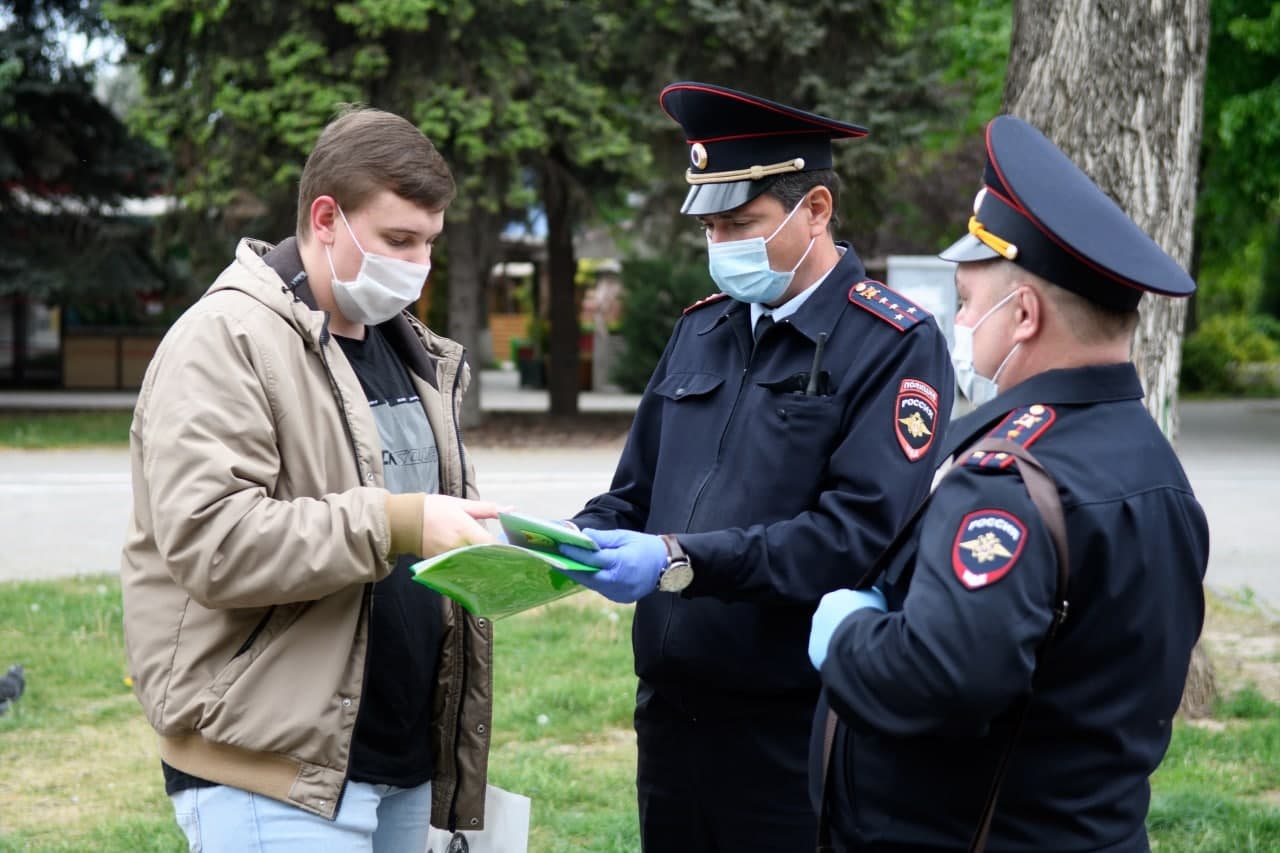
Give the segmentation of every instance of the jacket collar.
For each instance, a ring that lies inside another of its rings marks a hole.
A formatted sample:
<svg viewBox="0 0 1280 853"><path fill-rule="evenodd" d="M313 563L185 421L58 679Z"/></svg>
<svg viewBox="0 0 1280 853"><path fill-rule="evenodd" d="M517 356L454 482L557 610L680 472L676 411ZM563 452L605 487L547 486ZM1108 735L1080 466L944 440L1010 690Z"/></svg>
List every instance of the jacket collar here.
<svg viewBox="0 0 1280 853"><path fill-rule="evenodd" d="M426 349L434 344L437 349L442 349L446 341L439 338L433 339L425 329L418 330L402 312L378 327L406 367L438 389L436 356ZM312 312L319 311L315 297L310 287L296 237L288 237L272 248L262 243L260 248L262 261L276 273L283 283L283 292L292 293L293 298ZM323 345L329 337L327 312L320 340Z"/></svg>
<svg viewBox="0 0 1280 853"><path fill-rule="evenodd" d="M1051 370L1036 375L1022 382L954 422L948 427L946 444L943 449L943 458L950 456L992 427L1014 409L1035 404L1082 405L1140 399L1145 395L1133 363L1125 362L1116 364Z"/></svg>

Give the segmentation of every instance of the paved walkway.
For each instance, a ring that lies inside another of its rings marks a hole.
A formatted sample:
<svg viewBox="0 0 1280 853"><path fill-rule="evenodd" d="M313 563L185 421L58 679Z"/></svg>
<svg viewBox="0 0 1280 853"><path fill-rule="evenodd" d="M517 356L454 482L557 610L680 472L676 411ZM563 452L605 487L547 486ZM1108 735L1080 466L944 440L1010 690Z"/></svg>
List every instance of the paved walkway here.
<svg viewBox="0 0 1280 853"><path fill-rule="evenodd" d="M1209 518L1211 531L1210 585L1223 590L1247 586L1271 603L1280 607L1280 400L1183 402L1179 454ZM88 572L115 571L129 511L130 491L128 459L125 450L0 452L0 579L40 578ZM617 456L617 449L563 448L511 450L496 448L472 448L485 496L555 518L573 513L584 501L607 487ZM481 404L488 410L546 410L547 392L518 390L514 372L485 371ZM587 392L579 399L583 411L626 411L635 408L636 396ZM73 397L65 391L55 399L75 409L95 404L129 407L133 397L120 395ZM19 397L11 392L0 392L0 408L28 408L45 397Z"/></svg>

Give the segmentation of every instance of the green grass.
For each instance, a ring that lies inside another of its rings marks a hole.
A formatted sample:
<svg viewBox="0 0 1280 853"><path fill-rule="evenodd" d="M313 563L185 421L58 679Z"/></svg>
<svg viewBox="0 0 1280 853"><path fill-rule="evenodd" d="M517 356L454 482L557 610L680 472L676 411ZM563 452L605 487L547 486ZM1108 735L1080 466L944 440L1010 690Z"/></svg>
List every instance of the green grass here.
<svg viewBox="0 0 1280 853"><path fill-rule="evenodd" d="M0 672L16 661L26 665L27 691L0 720L0 853L12 851L182 851L186 849L163 789L154 739L125 680L119 585L115 576L100 576L53 582L0 583ZM496 624L494 741L490 761L491 782L532 798L530 850L551 853L639 850L634 786L635 744L631 722L634 694L630 647L631 611L583 594Z"/></svg>
<svg viewBox="0 0 1280 853"><path fill-rule="evenodd" d="M17 661L27 665L28 691L0 721L0 851L183 851L185 847L162 789L153 736L125 682L118 581L104 576L52 582L0 584L0 668ZM582 595L497 623L494 738L490 765L492 782L532 798L531 852L548 853L638 851L634 788L635 744L630 722L634 696L629 639L631 611ZM1153 800L1149 820L1154 851L1239 852L1280 850L1280 708L1256 688L1246 687L1220 700L1209 724L1177 723L1168 757L1153 778Z"/></svg>
<svg viewBox="0 0 1280 853"><path fill-rule="evenodd" d="M100 446L127 446L132 411L85 411L81 412L0 412L0 447L24 449L40 449Z"/></svg>

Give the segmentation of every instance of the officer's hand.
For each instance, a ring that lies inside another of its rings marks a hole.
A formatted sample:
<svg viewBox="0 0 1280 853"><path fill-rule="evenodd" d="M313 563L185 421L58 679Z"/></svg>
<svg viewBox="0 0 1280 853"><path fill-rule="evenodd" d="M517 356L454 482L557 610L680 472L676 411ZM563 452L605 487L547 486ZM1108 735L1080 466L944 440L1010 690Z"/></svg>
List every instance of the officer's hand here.
<svg viewBox="0 0 1280 853"><path fill-rule="evenodd" d="M830 592L823 596L813 616L808 648L809 656L815 669L820 670L827 655L832 635L848 615L863 608L873 608L884 613L886 609L886 601L884 596L876 587L866 590L841 589Z"/></svg>
<svg viewBox="0 0 1280 853"><path fill-rule="evenodd" d="M476 520L498 517L499 506L491 502L471 500L442 495L426 495L424 499L422 546L420 556L427 558L463 545L492 543L496 538Z"/></svg>
<svg viewBox="0 0 1280 853"><path fill-rule="evenodd" d="M631 603L655 591L660 571L665 567L668 557L666 546L659 536L624 530L601 531L589 529L581 530L601 548L596 552L564 544L558 546L562 554L583 564L600 567L598 572L564 571L565 575L615 602Z"/></svg>

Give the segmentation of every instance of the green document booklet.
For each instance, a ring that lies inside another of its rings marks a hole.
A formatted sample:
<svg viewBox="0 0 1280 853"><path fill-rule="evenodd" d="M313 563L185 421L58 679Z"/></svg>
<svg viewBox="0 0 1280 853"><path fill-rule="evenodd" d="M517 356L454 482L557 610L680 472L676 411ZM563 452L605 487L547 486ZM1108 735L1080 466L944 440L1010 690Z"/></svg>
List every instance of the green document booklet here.
<svg viewBox="0 0 1280 853"><path fill-rule="evenodd" d="M412 565L417 581L457 601L473 614L496 620L567 596L586 588L558 572L556 568L584 571L598 571L595 567L584 565L560 554L554 549L557 541L581 546L583 539L592 550L595 544L577 531L530 517L504 513L500 518L506 535L512 542L528 542L538 548L504 544L471 545L458 548Z"/></svg>

